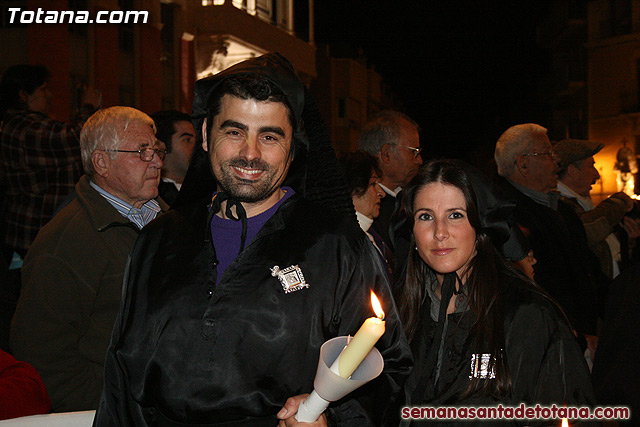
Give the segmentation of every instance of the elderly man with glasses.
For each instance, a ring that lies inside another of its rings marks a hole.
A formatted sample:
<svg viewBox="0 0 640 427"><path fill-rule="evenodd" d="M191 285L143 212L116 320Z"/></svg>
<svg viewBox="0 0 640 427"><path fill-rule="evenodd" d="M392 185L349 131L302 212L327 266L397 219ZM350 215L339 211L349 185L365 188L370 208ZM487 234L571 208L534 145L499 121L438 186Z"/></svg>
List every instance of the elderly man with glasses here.
<svg viewBox="0 0 640 427"><path fill-rule="evenodd" d="M371 228L382 237L386 245L390 248L394 248L395 243L390 235L390 229L391 218L395 209L396 199L403 186L407 185L416 174L422 162L418 124L405 114L391 110L384 110L371 117L362 130L359 139L359 149L375 157L381 173L380 180L380 187L386 192L386 197L382 199L379 216L374 220Z"/></svg>
<svg viewBox="0 0 640 427"><path fill-rule="evenodd" d="M102 388L104 359L119 306L126 260L140 229L166 209L166 204L157 198L160 172L165 154L164 145L156 139L154 122L148 115L130 107L112 107L95 113L83 126L80 137L82 159L85 172L75 187L76 195L39 233L27 253L22 272L22 291L12 324L11 347L15 356L32 364L40 373L51 399L53 412L96 409Z"/></svg>
<svg viewBox="0 0 640 427"><path fill-rule="evenodd" d="M538 262L535 267L535 279L561 306L581 338L582 344L595 348L595 330L597 313L596 302L596 289L593 266L588 261L592 256L588 250L585 232L579 219L571 207L559 199L559 194L556 190L558 181L556 162L546 129L540 125L529 123L512 126L501 135L496 144L494 156L499 174L503 178L501 184L504 194L516 201L516 221L531 231L530 242Z"/></svg>

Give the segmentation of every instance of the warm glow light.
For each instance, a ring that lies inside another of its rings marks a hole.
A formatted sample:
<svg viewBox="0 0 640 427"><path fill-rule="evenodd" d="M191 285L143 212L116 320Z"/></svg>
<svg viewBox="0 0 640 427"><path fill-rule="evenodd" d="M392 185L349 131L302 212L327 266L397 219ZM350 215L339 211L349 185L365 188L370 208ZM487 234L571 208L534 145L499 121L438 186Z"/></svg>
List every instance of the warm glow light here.
<svg viewBox="0 0 640 427"><path fill-rule="evenodd" d="M385 332L384 312L379 301L374 293L371 291L371 303L375 312L377 317L371 317L366 319L353 338L343 350L330 369L343 378L349 378L373 348L375 344Z"/></svg>
<svg viewBox="0 0 640 427"><path fill-rule="evenodd" d="M563 418L562 421L561 427L569 427L569 424L567 418Z"/></svg>
<svg viewBox="0 0 640 427"><path fill-rule="evenodd" d="M379 319L383 320L385 316L385 314L378 299L374 293L375 292L371 291L371 303L374 311L376 315Z"/></svg>

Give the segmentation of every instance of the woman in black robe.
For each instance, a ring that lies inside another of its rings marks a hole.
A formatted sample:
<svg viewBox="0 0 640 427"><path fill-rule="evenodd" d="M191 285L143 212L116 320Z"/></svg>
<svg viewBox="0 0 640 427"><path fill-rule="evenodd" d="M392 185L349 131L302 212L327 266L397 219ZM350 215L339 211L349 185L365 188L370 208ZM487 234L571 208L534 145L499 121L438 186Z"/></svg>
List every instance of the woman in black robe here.
<svg viewBox="0 0 640 427"><path fill-rule="evenodd" d="M405 387L406 406L401 413L403 420L409 420L410 408L416 406L442 407L450 406L475 408L499 406L517 408L522 404L535 408L536 404L560 407L594 405L593 392L587 367L566 318L556 303L524 275L515 270L507 258L515 260L525 257L528 249L518 226L509 219L514 204L501 199L481 174L462 162L436 159L424 166L406 190L404 196L404 208L413 230L411 250L407 264L405 282L397 297L415 360L414 370ZM559 419L525 419L507 421L514 425L559 425ZM491 425L497 422L477 419L463 425ZM461 419L439 420L444 425L460 425Z"/></svg>

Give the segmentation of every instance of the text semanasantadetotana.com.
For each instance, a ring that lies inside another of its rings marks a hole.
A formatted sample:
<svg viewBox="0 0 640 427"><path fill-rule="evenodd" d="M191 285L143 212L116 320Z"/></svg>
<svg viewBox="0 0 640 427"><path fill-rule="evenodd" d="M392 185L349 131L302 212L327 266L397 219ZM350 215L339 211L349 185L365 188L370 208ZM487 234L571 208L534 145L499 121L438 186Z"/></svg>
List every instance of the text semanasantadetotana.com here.
<svg viewBox="0 0 640 427"><path fill-rule="evenodd" d="M516 407L499 405L488 407L429 407L425 406L403 407L401 413L401 419L454 419L559 419L564 418L577 420L582 419L597 419L601 420L612 419L629 419L630 411L628 407L597 407L593 408L585 407L558 406L554 404L550 406L528 406L523 403Z"/></svg>
<svg viewBox="0 0 640 427"><path fill-rule="evenodd" d="M9 7L9 24L16 24L18 23L23 24L42 23L47 24L75 24L108 23L112 24L131 23L147 23L149 14L149 11L98 11L93 19L89 11L71 11L67 10L63 11L47 10L39 8L35 11L22 9L17 7Z"/></svg>

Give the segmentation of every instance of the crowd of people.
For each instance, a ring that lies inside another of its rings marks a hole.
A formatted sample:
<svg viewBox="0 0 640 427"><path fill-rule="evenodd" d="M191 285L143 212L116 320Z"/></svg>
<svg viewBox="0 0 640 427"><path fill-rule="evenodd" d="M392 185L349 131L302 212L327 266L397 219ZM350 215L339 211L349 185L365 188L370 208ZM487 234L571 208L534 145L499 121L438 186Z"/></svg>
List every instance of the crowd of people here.
<svg viewBox="0 0 640 427"><path fill-rule="evenodd" d="M96 409L94 426L295 426L298 407L312 390L321 345L332 337L353 335L372 312L368 295L376 293L385 314L385 331L376 346L385 361L381 376L329 406L313 425L388 426L419 422L401 418L401 407L554 405L592 408L605 404L639 408L640 365L625 345L637 337L637 241L640 231L635 202L621 191L594 205L589 191L599 177L593 158L604 145L572 138L552 143L544 127L531 123L512 126L500 136L495 145L496 180L461 160L430 158L428 146L421 146L419 124L401 112L385 110L373 115L361 131L358 151L336 155L318 107L286 58L274 53L253 58L196 83L192 114L163 110L150 115L126 106L101 107L96 91L88 88L72 125L48 117L48 73L45 67L23 65L10 68L0 81L0 173L3 275L0 374L0 419L32 414ZM511 425L558 425L558 419L502 420ZM437 425L458 425L458 420L433 420ZM484 419L464 424L488 425Z"/></svg>

